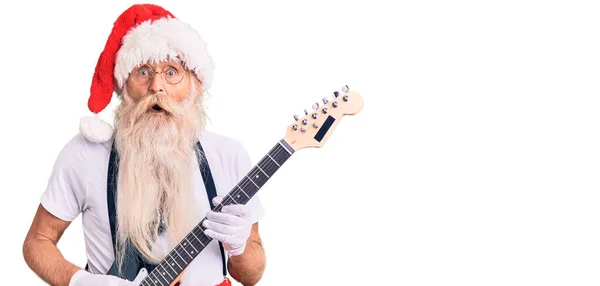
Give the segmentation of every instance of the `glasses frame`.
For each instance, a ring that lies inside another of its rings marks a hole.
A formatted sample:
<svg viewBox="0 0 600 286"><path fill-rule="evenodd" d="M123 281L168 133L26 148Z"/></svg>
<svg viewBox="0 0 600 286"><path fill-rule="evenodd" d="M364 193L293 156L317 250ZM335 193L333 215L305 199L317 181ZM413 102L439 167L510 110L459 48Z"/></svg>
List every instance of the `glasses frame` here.
<svg viewBox="0 0 600 286"><path fill-rule="evenodd" d="M156 74L160 74L162 79L168 84L171 85L176 85L182 82L185 77L185 73L188 71L182 65L177 62L172 62L174 63L169 63L169 66L163 70L159 71L156 71L152 66L148 64L144 64L137 67L130 73L130 77L131 77L133 82L140 85L146 85L150 83L152 79ZM165 70L169 69L174 65L172 64L176 64L179 68L178 70L182 70L181 71L182 74L181 79L174 83L169 82L169 80L164 76ZM144 82L140 82L134 79L136 78L132 76L132 75L142 67L148 67L150 71L150 73L148 79Z"/></svg>

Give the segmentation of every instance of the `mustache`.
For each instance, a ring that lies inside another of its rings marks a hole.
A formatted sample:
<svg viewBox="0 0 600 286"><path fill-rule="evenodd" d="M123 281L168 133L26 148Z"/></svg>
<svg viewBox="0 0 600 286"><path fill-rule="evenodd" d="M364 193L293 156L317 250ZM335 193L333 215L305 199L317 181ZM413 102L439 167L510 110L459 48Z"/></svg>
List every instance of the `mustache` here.
<svg viewBox="0 0 600 286"><path fill-rule="evenodd" d="M135 103L132 111L134 118L139 118L148 113L152 111L152 109L157 110L162 110L166 116L176 118L180 117L184 111L183 102L177 102L169 96L165 94L159 93L154 94L149 94L143 97L139 101Z"/></svg>

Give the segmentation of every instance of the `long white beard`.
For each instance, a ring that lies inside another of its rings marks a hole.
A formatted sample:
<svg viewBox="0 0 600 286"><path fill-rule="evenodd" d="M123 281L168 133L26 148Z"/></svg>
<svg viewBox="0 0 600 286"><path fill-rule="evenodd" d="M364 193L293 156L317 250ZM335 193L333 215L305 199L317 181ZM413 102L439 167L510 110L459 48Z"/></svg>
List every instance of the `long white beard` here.
<svg viewBox="0 0 600 286"><path fill-rule="evenodd" d="M148 95L135 103L124 89L123 102L117 109L115 116L115 142L120 158L117 187L118 191L116 208L117 222L117 261L120 269L126 244L131 242L148 262L158 263L166 253L151 249L158 237L159 222L162 218L166 230L163 234L167 240L167 249L172 249L201 219L197 211L196 202L192 186L192 171L199 169L194 160L199 131L203 129L205 121L204 110L193 82L188 98L179 103L172 100L166 95ZM148 112L155 103L167 111L167 115Z"/></svg>

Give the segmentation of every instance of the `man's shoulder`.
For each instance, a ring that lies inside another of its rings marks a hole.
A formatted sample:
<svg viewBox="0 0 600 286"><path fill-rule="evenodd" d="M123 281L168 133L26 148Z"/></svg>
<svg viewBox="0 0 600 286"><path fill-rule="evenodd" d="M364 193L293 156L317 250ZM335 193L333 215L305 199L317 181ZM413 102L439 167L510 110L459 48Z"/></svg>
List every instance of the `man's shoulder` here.
<svg viewBox="0 0 600 286"><path fill-rule="evenodd" d="M72 161L72 160L85 161L91 159L98 156L103 156L109 153L112 143L112 139L106 142L98 143L90 141L84 137L81 133L78 132L70 138L64 145L60 153L60 157Z"/></svg>

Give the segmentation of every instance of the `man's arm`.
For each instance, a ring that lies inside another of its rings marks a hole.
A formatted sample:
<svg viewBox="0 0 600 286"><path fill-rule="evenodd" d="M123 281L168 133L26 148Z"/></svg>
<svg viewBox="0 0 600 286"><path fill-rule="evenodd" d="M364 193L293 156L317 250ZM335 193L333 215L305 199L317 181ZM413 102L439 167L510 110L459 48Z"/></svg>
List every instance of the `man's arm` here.
<svg viewBox="0 0 600 286"><path fill-rule="evenodd" d="M37 211L23 245L23 252L24 258L27 264L31 269L35 273L43 280L51 285L60 286L68 286L71 278L75 272L81 269L65 259L57 247L57 243L66 229L70 224L70 222L64 221L54 216L50 213L40 204Z"/></svg>
<svg viewBox="0 0 600 286"><path fill-rule="evenodd" d="M241 255L230 257L227 264L229 272L234 279L246 286L256 285L263 275L266 263L266 259L258 229L258 223L254 223L244 251Z"/></svg>

